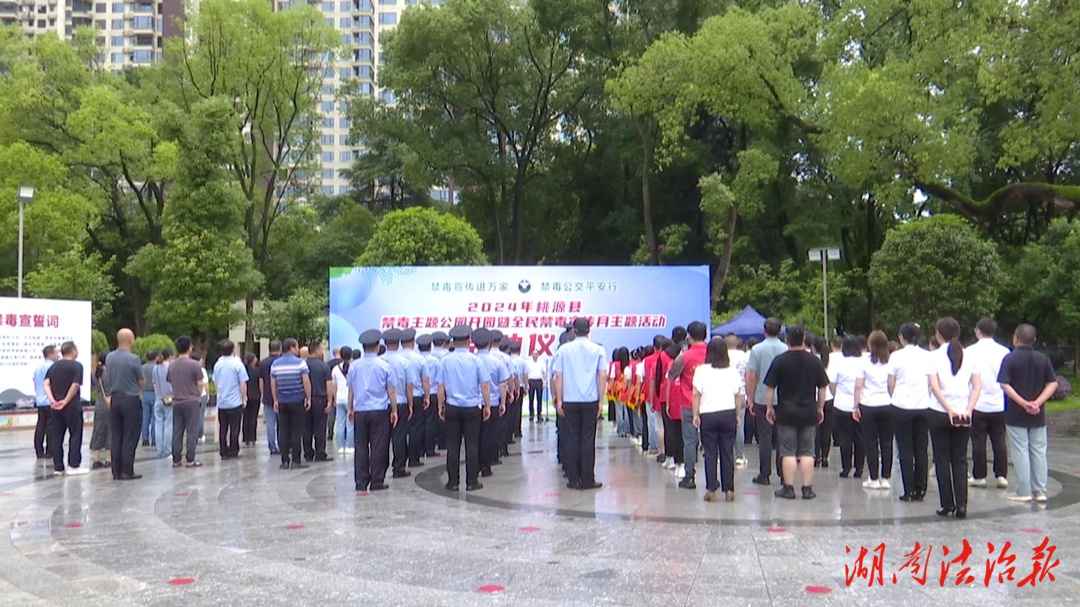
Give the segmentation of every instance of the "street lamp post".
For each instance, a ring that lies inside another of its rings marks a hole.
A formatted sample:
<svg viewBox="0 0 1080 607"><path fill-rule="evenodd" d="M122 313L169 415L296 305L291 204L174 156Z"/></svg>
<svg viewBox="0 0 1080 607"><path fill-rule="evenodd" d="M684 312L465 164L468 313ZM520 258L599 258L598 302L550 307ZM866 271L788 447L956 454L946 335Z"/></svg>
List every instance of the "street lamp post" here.
<svg viewBox="0 0 1080 607"><path fill-rule="evenodd" d="M839 248L833 247L828 247L824 248L816 248L808 250L808 256L810 261L821 261L823 276L823 310L824 336L827 341L831 339L828 330L828 311L827 288L827 261L841 259L841 252Z"/></svg>
<svg viewBox="0 0 1080 607"><path fill-rule="evenodd" d="M17 195L18 203L18 278L17 295L20 299L23 294L23 269L24 247L24 208L25 204L30 202L34 199L35 189L33 186L19 186Z"/></svg>

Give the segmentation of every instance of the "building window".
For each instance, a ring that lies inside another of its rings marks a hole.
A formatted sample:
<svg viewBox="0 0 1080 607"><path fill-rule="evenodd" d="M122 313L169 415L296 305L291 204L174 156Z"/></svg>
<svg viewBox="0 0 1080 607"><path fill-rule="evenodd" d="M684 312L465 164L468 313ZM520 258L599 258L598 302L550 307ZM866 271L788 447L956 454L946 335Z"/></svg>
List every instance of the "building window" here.
<svg viewBox="0 0 1080 607"><path fill-rule="evenodd" d="M325 180L334 178L333 177L333 173L334 173L333 169L328 168L324 168L323 170L322 168L322 178Z"/></svg>
<svg viewBox="0 0 1080 607"><path fill-rule="evenodd" d="M349 128L351 127L351 123L350 119L344 117L339 119L339 128Z"/></svg>
<svg viewBox="0 0 1080 607"><path fill-rule="evenodd" d="M355 59L359 61L371 61L373 57L373 53L371 49L356 49Z"/></svg>
<svg viewBox="0 0 1080 607"><path fill-rule="evenodd" d="M373 10L373 6L371 0L359 0L358 4L359 10L365 10L369 11Z"/></svg>
<svg viewBox="0 0 1080 607"><path fill-rule="evenodd" d="M372 34L368 32L362 32L355 35L358 44L374 44L374 39Z"/></svg>
<svg viewBox="0 0 1080 607"><path fill-rule="evenodd" d="M124 45L124 36L112 36L110 41L111 46L118 47Z"/></svg>
<svg viewBox="0 0 1080 607"><path fill-rule="evenodd" d="M352 21L351 17L341 17L339 21L340 27L345 28L351 27Z"/></svg>
<svg viewBox="0 0 1080 607"><path fill-rule="evenodd" d="M114 13L123 14L125 11L125 4L121 2L114 2L112 5L112 12Z"/></svg>
<svg viewBox="0 0 1080 607"><path fill-rule="evenodd" d="M343 44L350 44L351 42L351 36L348 34L343 34L341 38Z"/></svg>
<svg viewBox="0 0 1080 607"><path fill-rule="evenodd" d="M116 30L122 30L124 26L123 19L112 19L111 22L111 29Z"/></svg>
<svg viewBox="0 0 1080 607"><path fill-rule="evenodd" d="M333 186L322 186L322 193L327 196L332 196L333 194Z"/></svg>
<svg viewBox="0 0 1080 607"><path fill-rule="evenodd" d="M365 94L369 95L373 92L373 88L371 83L367 82L362 82L364 83L360 83L359 89L361 94Z"/></svg>
<svg viewBox="0 0 1080 607"><path fill-rule="evenodd" d="M108 5L104 3L96 3L95 6L95 13L101 14L106 13L108 9Z"/></svg>
<svg viewBox="0 0 1080 607"><path fill-rule="evenodd" d="M133 27L139 29L154 29L154 19L151 17L135 17L133 20Z"/></svg>
<svg viewBox="0 0 1080 607"><path fill-rule="evenodd" d="M338 192L342 195L347 194L351 191L351 186L345 185L341 185L343 186L339 186Z"/></svg>
<svg viewBox="0 0 1080 607"><path fill-rule="evenodd" d="M325 162L332 162L334 158L333 152L322 152L322 161Z"/></svg>
<svg viewBox="0 0 1080 607"><path fill-rule="evenodd" d="M405 0L405 5L408 6L413 6L417 5L417 0Z"/></svg>
<svg viewBox="0 0 1080 607"><path fill-rule="evenodd" d="M362 15L355 18L354 27L372 27L373 23L372 17L367 15Z"/></svg>
<svg viewBox="0 0 1080 607"><path fill-rule="evenodd" d="M339 134L339 145L347 145L348 143L349 135L345 134L341 134L340 136Z"/></svg>
<svg viewBox="0 0 1080 607"><path fill-rule="evenodd" d="M331 134L323 134L321 137L321 145L327 146L332 145L334 141L334 136Z"/></svg>
<svg viewBox="0 0 1080 607"><path fill-rule="evenodd" d="M392 91L387 90L381 94L381 98L384 102L388 104L392 104L396 102L396 97Z"/></svg>
<svg viewBox="0 0 1080 607"><path fill-rule="evenodd" d="M133 59L134 63L150 63L153 59L153 55L152 51L146 50L136 50L133 55Z"/></svg>
<svg viewBox="0 0 1080 607"><path fill-rule="evenodd" d="M373 79L373 68L369 66L358 66L357 71L357 76L361 78L369 79Z"/></svg>
<svg viewBox="0 0 1080 607"><path fill-rule="evenodd" d="M333 118L328 118L324 117L322 120L322 127L325 128L333 128L334 124L334 122Z"/></svg>
<svg viewBox="0 0 1080 607"><path fill-rule="evenodd" d="M352 2L348 1L341 1L339 4L339 10L342 12L346 12L351 11L353 6Z"/></svg>
<svg viewBox="0 0 1080 607"><path fill-rule="evenodd" d="M139 4L135 6L135 12L140 13L148 13L152 14L154 11L154 6L151 4Z"/></svg>
<svg viewBox="0 0 1080 607"><path fill-rule="evenodd" d="M397 25L397 13L393 12L380 12L378 15L378 23L385 26L390 25Z"/></svg>
<svg viewBox="0 0 1080 607"><path fill-rule="evenodd" d="M334 88L332 84L324 84L321 90L323 95L332 95L334 92Z"/></svg>
<svg viewBox="0 0 1080 607"><path fill-rule="evenodd" d="M396 6L397 2L396 0L378 0L378 4L381 6Z"/></svg>
<svg viewBox="0 0 1080 607"><path fill-rule="evenodd" d="M352 155L350 151L343 151L339 153L339 160L342 162L347 162L351 160Z"/></svg>
<svg viewBox="0 0 1080 607"><path fill-rule="evenodd" d="M334 12L334 2L323 2L321 8L322 12Z"/></svg>
<svg viewBox="0 0 1080 607"><path fill-rule="evenodd" d="M333 111L333 105L334 105L332 101L322 101L321 104L321 112L327 113Z"/></svg>
<svg viewBox="0 0 1080 607"><path fill-rule="evenodd" d="M123 53L111 53L110 58L111 63L116 64L123 63L124 60Z"/></svg>

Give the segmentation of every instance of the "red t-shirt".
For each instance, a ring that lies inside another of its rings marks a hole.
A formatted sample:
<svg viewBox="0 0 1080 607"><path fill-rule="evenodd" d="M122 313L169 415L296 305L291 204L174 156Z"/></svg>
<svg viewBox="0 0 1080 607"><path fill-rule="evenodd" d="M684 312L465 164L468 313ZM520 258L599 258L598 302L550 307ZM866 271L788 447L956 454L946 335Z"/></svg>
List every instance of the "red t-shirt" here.
<svg viewBox="0 0 1080 607"><path fill-rule="evenodd" d="M677 379L673 382L667 379L667 372L670 368L673 359L668 356L666 352L661 352L659 358L659 365L657 371L660 375L660 394L659 398L662 404L666 404L667 413L670 418L674 420L681 420L680 393L678 389L679 384Z"/></svg>
<svg viewBox="0 0 1080 607"><path fill-rule="evenodd" d="M680 403L683 409L692 409L693 377L697 367L704 363L706 352L706 345L703 343L693 345L682 353L683 361L683 369L678 379L680 396Z"/></svg>
<svg viewBox="0 0 1080 607"><path fill-rule="evenodd" d="M656 394L655 377L658 354L654 352L643 359L645 370L644 386L643 387L645 398L650 405L653 411L657 412L660 411L660 402Z"/></svg>

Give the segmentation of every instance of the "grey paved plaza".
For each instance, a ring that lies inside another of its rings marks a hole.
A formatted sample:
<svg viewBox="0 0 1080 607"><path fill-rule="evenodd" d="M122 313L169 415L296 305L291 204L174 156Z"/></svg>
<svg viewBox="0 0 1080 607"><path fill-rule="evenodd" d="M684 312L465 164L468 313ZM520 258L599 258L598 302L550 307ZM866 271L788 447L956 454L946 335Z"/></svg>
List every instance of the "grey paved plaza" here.
<svg viewBox="0 0 1080 607"><path fill-rule="evenodd" d="M750 483L757 460L736 473L736 502L704 503L704 474L699 471L697 492L679 489L674 475L643 455L629 439L617 438L606 422L598 438L597 477L606 484L595 493L567 490L554 456L555 425L525 423L525 436L479 493L446 493L442 462L432 459L411 478L392 481L389 491L357 494L352 481L352 456L297 471L281 471L261 439L258 448L244 448L243 459L221 462L214 443L201 444L203 469L175 469L140 446L136 472L145 475L139 482L117 483L106 469L81 477L56 478L34 458L29 432L0 433L0 513L9 532L0 546L0 605L144 606L407 605L929 605L1080 604L1080 494L1080 449L1074 439L1053 437L1050 443L1050 502L1044 506L1013 504L997 488L971 489L968 520L938 519L935 478L925 503L901 503L898 470L891 491L864 491L859 480L837 478L838 451L833 450L833 467L818 472L815 501L774 499L772 489ZM845 567L853 568L861 546L871 551L862 561L869 574L877 546L885 543L881 585L868 586L868 575L846 582ZM1040 581L1017 587L1033 571L1035 549L1046 536L1056 548L1048 562L1060 561ZM996 563L1007 541L1015 579L999 582L998 574L1011 566ZM927 566L924 585L913 579L908 560ZM972 551L965 564L956 562L966 538ZM956 586L957 575L967 566L973 581ZM983 582L988 557L996 567L988 586ZM917 541L923 552L909 560ZM949 568L942 588L942 564Z"/></svg>

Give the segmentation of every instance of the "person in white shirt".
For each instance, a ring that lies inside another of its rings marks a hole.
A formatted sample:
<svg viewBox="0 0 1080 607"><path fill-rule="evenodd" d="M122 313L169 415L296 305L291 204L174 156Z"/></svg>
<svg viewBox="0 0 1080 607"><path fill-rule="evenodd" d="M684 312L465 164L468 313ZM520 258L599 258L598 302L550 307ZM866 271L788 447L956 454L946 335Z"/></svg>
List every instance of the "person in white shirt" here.
<svg viewBox="0 0 1080 607"><path fill-rule="evenodd" d="M815 437L815 467L829 468L828 456L831 450L833 439L834 413L834 400L830 391L823 412L824 417L822 423L817 426ZM831 344L822 336L816 336L813 341L813 352L819 356L828 374L830 367L842 357L841 349L843 340L839 337L835 337Z"/></svg>
<svg viewBox="0 0 1080 607"><path fill-rule="evenodd" d="M731 365L727 345L722 338L712 338L707 348L705 363L696 367L692 382L693 425L700 430L703 449L706 481L705 501L710 502L716 501L716 490L722 488L727 502L734 501L734 463L733 450L737 435L738 420L742 407L739 395L744 388L744 380L740 379L741 373ZM720 480L717 479L717 461L720 465Z"/></svg>
<svg viewBox="0 0 1080 607"><path fill-rule="evenodd" d="M861 478L865 456L857 419L854 417L855 405L855 387L863 365L858 337L849 335L842 339L842 357L831 356L827 373L834 402L834 417L836 424L835 429L840 446L841 466L840 478L848 478L854 469L854 478Z"/></svg>
<svg viewBox="0 0 1080 607"><path fill-rule="evenodd" d="M352 365L353 351L349 346L339 348L338 355L340 362L333 367L331 376L335 389L334 399L335 405L335 430L334 443L338 448L338 452L343 455L354 452L355 443L354 426L348 421L348 408L349 402L348 395L349 387L347 381L349 371Z"/></svg>
<svg viewBox="0 0 1080 607"><path fill-rule="evenodd" d="M904 492L899 499L904 502L923 501L928 485L928 411L930 406L929 377L933 371L931 353L920 347L921 329L917 324L909 322L899 327L901 349L891 354L889 360L888 381L893 407L892 413L895 436L899 452L900 466Z"/></svg>
<svg viewBox="0 0 1080 607"><path fill-rule="evenodd" d="M940 516L954 515L959 520L967 517L967 455L971 426L971 415L981 392L981 376L974 371L974 361L964 355L964 351L959 341L960 325L954 318L947 317L937 321L935 326L937 339L943 346L933 354L934 373L929 377L933 396L930 402L929 427L941 507L937 512Z"/></svg>
<svg viewBox="0 0 1080 607"><path fill-rule="evenodd" d="M990 439L994 460L993 465L997 488L1007 489L1008 454L1005 423L1005 395L997 380L1003 360L1010 353L1009 349L994 340L998 325L993 319L985 318L976 323L975 334L979 341L965 349L964 355L972 359L976 372L980 375L982 390L972 416L972 476L968 481L969 486L986 487L987 460L986 441Z"/></svg>
<svg viewBox="0 0 1080 607"><path fill-rule="evenodd" d="M199 406L200 404L198 442L205 443L205 418L208 401L208 393L209 377L206 369L204 365L203 355L199 353L193 353L191 356L192 359L197 361L203 366L201 370L202 378L202 389L200 393Z"/></svg>
<svg viewBox="0 0 1080 607"><path fill-rule="evenodd" d="M726 344L731 367L739 373L741 380L739 396L741 402L740 411L745 408L745 373L749 358L749 353L742 349L743 341L733 333L729 333L724 339ZM735 460L735 467L744 468L748 463L743 448L744 441L737 439L734 444ZM745 422L743 416L749 414L745 412L736 417L736 427L743 427Z"/></svg>
<svg viewBox="0 0 1080 607"><path fill-rule="evenodd" d="M870 334L868 341L870 357L863 360L856 383L855 400L858 405L853 416L859 423L870 478L863 482L863 487L869 489L889 489L893 462L893 428L891 410L891 399L888 389L889 368L888 363L890 355L887 335L879 329Z"/></svg>
<svg viewBox="0 0 1080 607"><path fill-rule="evenodd" d="M544 379L547 375L547 360L540 357L540 351L536 349L532 352L531 359L527 361L528 375L529 417L530 422L535 421L548 422L543 412Z"/></svg>

